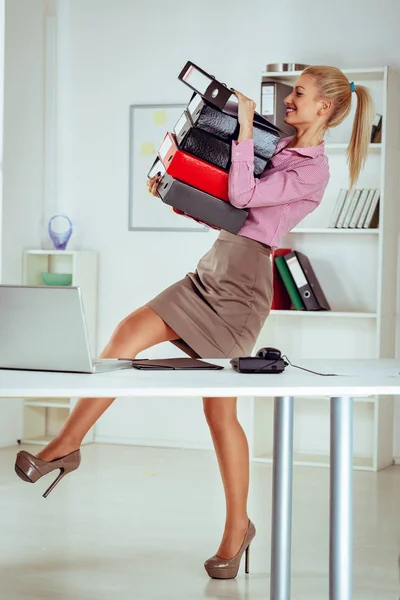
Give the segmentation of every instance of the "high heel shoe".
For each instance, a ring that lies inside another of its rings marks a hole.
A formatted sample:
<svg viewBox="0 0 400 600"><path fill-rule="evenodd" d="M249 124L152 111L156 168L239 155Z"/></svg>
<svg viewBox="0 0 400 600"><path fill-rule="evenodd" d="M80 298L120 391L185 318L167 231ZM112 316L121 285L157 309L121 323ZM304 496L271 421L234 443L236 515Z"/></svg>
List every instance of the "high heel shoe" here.
<svg viewBox="0 0 400 600"><path fill-rule="evenodd" d="M46 498L64 476L69 473L75 470L79 467L81 459L80 450L78 449L58 459L51 461L46 461L25 451L20 451L17 455L15 465L15 472L23 481L34 483L43 476L56 469L60 469L59 475L45 492L42 497Z"/></svg>
<svg viewBox="0 0 400 600"><path fill-rule="evenodd" d="M245 559L245 572L249 574L249 551L250 545L256 534L256 530L254 524L249 520L248 528L247 530L242 544L237 554L233 558L229 559L222 558L217 555L215 555L209 559L203 564L208 574L211 578L222 579L231 579L236 577L240 564L243 553L246 552Z"/></svg>

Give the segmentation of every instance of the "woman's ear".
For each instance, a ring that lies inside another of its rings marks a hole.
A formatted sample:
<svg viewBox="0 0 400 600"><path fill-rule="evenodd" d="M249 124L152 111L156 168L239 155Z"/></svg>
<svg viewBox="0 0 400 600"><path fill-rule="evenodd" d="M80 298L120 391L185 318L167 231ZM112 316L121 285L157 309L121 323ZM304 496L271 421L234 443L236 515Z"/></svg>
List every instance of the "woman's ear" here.
<svg viewBox="0 0 400 600"><path fill-rule="evenodd" d="M323 99L321 108L318 111L318 115L322 115L327 113L330 111L332 104L332 102L328 100L324 100Z"/></svg>

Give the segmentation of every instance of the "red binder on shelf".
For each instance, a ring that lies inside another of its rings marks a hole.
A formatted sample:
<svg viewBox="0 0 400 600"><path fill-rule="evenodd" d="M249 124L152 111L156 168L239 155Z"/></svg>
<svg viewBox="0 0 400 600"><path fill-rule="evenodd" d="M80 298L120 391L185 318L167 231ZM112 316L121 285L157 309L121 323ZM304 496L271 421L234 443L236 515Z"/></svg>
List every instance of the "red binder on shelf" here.
<svg viewBox="0 0 400 600"><path fill-rule="evenodd" d="M290 310L292 306L291 300L284 283L279 273L275 263L274 259L279 256L283 256L292 252L292 249L286 248L279 248L274 250L271 257L273 269L273 298L271 308L271 310Z"/></svg>
<svg viewBox="0 0 400 600"><path fill-rule="evenodd" d="M227 202L228 202L228 173L221 169L195 156L185 152L178 147L177 140L175 134L168 132L165 137L159 149L158 154L168 174L174 178Z"/></svg>

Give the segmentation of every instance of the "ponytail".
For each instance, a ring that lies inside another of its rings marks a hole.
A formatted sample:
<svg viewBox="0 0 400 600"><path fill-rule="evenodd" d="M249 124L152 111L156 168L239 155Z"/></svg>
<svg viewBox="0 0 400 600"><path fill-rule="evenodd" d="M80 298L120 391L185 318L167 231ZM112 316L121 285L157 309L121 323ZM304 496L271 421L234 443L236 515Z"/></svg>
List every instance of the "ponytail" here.
<svg viewBox="0 0 400 600"><path fill-rule="evenodd" d="M357 97L357 106L353 124L351 137L349 145L346 150L347 160L349 167L350 189L352 190L356 184L361 170L364 166L367 158L374 115L374 110L372 98L367 88L363 86L359 85L355 87L355 93Z"/></svg>
<svg viewBox="0 0 400 600"><path fill-rule="evenodd" d="M348 80L344 73L336 67L324 66L309 66L302 73L308 74L314 78L320 97L330 100L333 106L333 110L324 130L338 126L349 115L354 91L357 98L357 104L350 142L347 148L346 152L349 169L350 191L356 184L361 170L365 165L369 146L374 113L374 108L372 98L367 88L361 85L356 85Z"/></svg>

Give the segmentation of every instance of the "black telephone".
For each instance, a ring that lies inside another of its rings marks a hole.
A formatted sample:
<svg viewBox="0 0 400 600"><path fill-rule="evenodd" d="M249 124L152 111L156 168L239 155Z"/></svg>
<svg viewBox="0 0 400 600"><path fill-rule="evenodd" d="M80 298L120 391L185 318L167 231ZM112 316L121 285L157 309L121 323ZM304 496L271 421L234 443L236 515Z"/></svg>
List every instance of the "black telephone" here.
<svg viewBox="0 0 400 600"><path fill-rule="evenodd" d="M279 360L281 357L281 351L275 348L269 347L264 347L260 349L259 349L256 355L258 358L262 358L268 360Z"/></svg>
<svg viewBox="0 0 400 600"><path fill-rule="evenodd" d="M271 374L282 373L287 365L289 364L282 356L280 350L270 347L266 347L259 349L255 357L247 356L249 357L239 357L231 359L230 363L235 370L241 373L267 373Z"/></svg>

